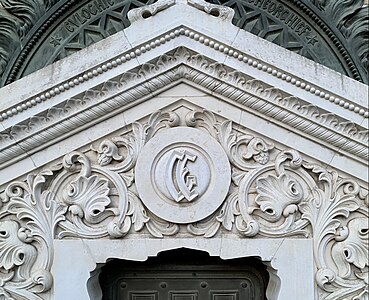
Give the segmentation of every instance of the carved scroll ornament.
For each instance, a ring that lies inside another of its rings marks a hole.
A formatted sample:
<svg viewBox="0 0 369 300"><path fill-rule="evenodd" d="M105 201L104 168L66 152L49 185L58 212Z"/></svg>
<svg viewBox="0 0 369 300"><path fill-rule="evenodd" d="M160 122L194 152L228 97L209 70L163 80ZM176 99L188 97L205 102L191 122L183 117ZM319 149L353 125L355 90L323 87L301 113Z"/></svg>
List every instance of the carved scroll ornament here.
<svg viewBox="0 0 369 300"><path fill-rule="evenodd" d="M317 285L322 299L368 299L368 199L367 192L353 179L340 177L335 171L329 171L320 166L306 162L296 150L280 150L270 142L243 129L237 128L228 120L222 121L209 111L193 110L181 115L174 111L153 113L146 123L134 122L129 132L101 141L97 149L84 152L73 152L65 156L61 163L30 176L24 181L11 182L1 194L0 227L0 299L46 299L43 293L52 287L51 269L53 256L53 240L69 238L99 239L128 238L130 234L145 232L157 238L176 235L180 232L190 237L201 236L208 238L218 235L237 235L241 238L251 238L256 236L273 238L292 237L300 238L311 237L313 241ZM186 219L175 222L175 213L169 217L158 210L151 210L145 201L146 195L137 179L137 172L142 174L143 162L149 162L140 156L149 150L160 155L151 162L156 168L146 167L158 201L163 201L169 211L171 206L186 215L186 209L201 203L208 205L213 198L212 193L214 189L219 195L218 202L206 215L192 221ZM220 146L215 154L227 158L214 163L207 154L207 144L195 140L196 146L186 139L187 134L194 134ZM216 176L212 173L218 166L228 168L230 179L225 181L225 193L221 194L217 189L220 184L213 185ZM176 136L174 146L163 146L167 134L185 132L181 143L181 136Z"/></svg>

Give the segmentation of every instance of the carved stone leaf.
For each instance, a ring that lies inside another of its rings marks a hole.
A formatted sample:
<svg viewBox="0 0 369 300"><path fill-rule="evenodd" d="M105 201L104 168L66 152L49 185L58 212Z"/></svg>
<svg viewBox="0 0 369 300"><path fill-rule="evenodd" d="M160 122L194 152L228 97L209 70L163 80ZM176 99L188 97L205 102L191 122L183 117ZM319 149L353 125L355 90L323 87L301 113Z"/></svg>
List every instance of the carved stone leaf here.
<svg viewBox="0 0 369 300"><path fill-rule="evenodd" d="M259 232L260 231L260 227L259 223L252 219L251 217L245 218L241 215L238 215L235 220L236 220L235 224L236 228L243 236L248 237L252 237L256 236Z"/></svg>
<svg viewBox="0 0 369 300"><path fill-rule="evenodd" d="M254 136L250 134L241 134L237 135L233 130L231 121L227 120L219 124L214 124L217 130L218 138L221 144L226 151L229 158L233 165L245 171L251 168L256 168L246 162L251 159L263 165L268 163L270 158L269 151L275 147L272 143L268 143L262 139Z"/></svg>
<svg viewBox="0 0 369 300"><path fill-rule="evenodd" d="M133 170L128 171L130 172L121 173L119 174L120 176L124 181L127 187L130 187L132 184L134 180L134 174Z"/></svg>
<svg viewBox="0 0 369 300"><path fill-rule="evenodd" d="M52 175L52 170L46 170L35 176L28 176L27 181L28 185L23 182L16 182L9 185L6 190L6 194L10 199L7 208L9 213L15 215L19 221L24 221L26 225L18 230L17 235L20 241L26 244L22 249L27 249L27 253L21 256L27 263L34 259L35 267L31 262L27 266L28 269L24 275L18 277L25 277L24 281L11 282L7 285L3 286L4 290L11 296L16 295L23 299L37 300L42 299L36 294L49 290L52 285L52 276L50 272L53 259L53 241L56 225L63 220L66 207L56 202L53 195L50 191L43 190L46 180L45 176ZM31 247L36 247L37 251L31 250ZM14 232L12 237L15 238ZM34 252L38 254L36 259L36 255Z"/></svg>
<svg viewBox="0 0 369 300"><path fill-rule="evenodd" d="M352 274L352 269L351 264L364 271L365 266L368 266L369 248L369 226L367 218L357 218L352 220L348 224L348 236L345 240L335 243L332 249L332 257L337 267L339 276L343 278L349 278Z"/></svg>
<svg viewBox="0 0 369 300"><path fill-rule="evenodd" d="M140 231L150 219L147 215L146 211L140 200L134 193L130 192L128 192L129 198L129 208L127 214L127 216L131 216L132 224L133 222L134 226L135 231Z"/></svg>
<svg viewBox="0 0 369 300"><path fill-rule="evenodd" d="M314 254L315 260L318 270L316 274L316 281L319 287L324 290L333 293L329 299L345 299L355 291L362 289L362 282L354 285L353 282L347 286L343 278L333 271L334 267L330 265L331 263L326 256L331 256L332 252L327 250L331 241L345 240L345 235L344 231L340 233L339 229L344 227L343 220L348 218L350 213L359 209L359 205L356 200L355 196L357 192L354 188L352 194L349 189L338 190L339 186L337 179L337 173L332 174L321 168L309 166L314 172L318 173L323 190L317 187L312 190L312 200L300 204L299 207L302 214L302 218L310 221L312 227L314 240ZM336 261L340 266L347 268L343 272L346 277L348 265L341 265L340 258L336 257ZM350 183L350 181L343 180L340 185ZM339 251L340 246L336 246L336 251ZM353 181L351 187L355 186Z"/></svg>
<svg viewBox="0 0 369 300"><path fill-rule="evenodd" d="M241 181L242 181L242 179L246 176L247 172L238 170L237 168L232 168L232 182L237 186L239 186Z"/></svg>
<svg viewBox="0 0 369 300"><path fill-rule="evenodd" d="M232 230L233 225L235 221L235 214L239 214L238 210L236 207L238 200L238 192L235 192L228 196L228 197L221 210L219 214L216 218L218 222L222 223L223 227L229 231Z"/></svg>
<svg viewBox="0 0 369 300"><path fill-rule="evenodd" d="M155 237L159 238L163 238L164 236L168 236L176 234L179 230L179 225L167 222L162 220L158 218L152 214L148 214L150 219L150 221L146 223L146 227L151 234Z"/></svg>
<svg viewBox="0 0 369 300"><path fill-rule="evenodd" d="M14 221L4 221L0 223L0 253L2 254L0 258L0 271L5 271L5 273L0 272L0 282L5 280L6 281L11 279L11 277L15 276L15 280L25 280L30 277L31 269L35 261L37 252L35 247L28 243L26 243L19 238L18 233L20 228L18 223Z"/></svg>
<svg viewBox="0 0 369 300"><path fill-rule="evenodd" d="M187 229L191 234L199 236L203 236L206 238L210 238L214 236L215 236L219 229L221 223L216 219L218 218L211 218L208 220L202 221L187 225Z"/></svg>
<svg viewBox="0 0 369 300"><path fill-rule="evenodd" d="M98 151L98 155L97 160L99 164L99 165L104 166L110 163L113 159L117 161L119 161L123 160L123 156L119 155L118 148L112 141L108 140L104 140L99 146Z"/></svg>
<svg viewBox="0 0 369 300"><path fill-rule="evenodd" d="M270 175L258 179L256 188L258 193L255 202L259 205L262 212L266 214L265 219L272 222L278 221L282 216L286 217L297 210L297 204L304 198L303 189L299 182L286 174L281 174L280 176Z"/></svg>
<svg viewBox="0 0 369 300"><path fill-rule="evenodd" d="M129 231L131 227L132 223L131 219L130 217L126 217L123 222L123 224L119 224L116 222L115 221L108 224L107 229L107 231L110 237L115 238L121 238L125 236Z"/></svg>
<svg viewBox="0 0 369 300"><path fill-rule="evenodd" d="M211 112L207 110L196 110L188 113L185 118L186 124L187 126L202 129L209 133L209 134L215 138L216 138L219 133L218 125L216 125L217 121L214 114Z"/></svg>
<svg viewBox="0 0 369 300"><path fill-rule="evenodd" d="M152 114L151 114L148 122L145 126L146 141L150 139L160 130L164 128L179 126L179 116L174 112L166 112L164 113L160 111L158 111Z"/></svg>
<svg viewBox="0 0 369 300"><path fill-rule="evenodd" d="M235 145L236 141L236 136L232 131L232 122L230 121L225 121L219 125L216 126L216 127L218 131L218 136L219 140L226 151L229 152L231 148Z"/></svg>
<svg viewBox="0 0 369 300"><path fill-rule="evenodd" d="M265 165L269 160L269 150L273 149L274 145L266 142L260 138L256 137L253 137L248 144L246 151L243 155L243 159L248 159L252 158L257 162L258 162L263 165Z"/></svg>
<svg viewBox="0 0 369 300"><path fill-rule="evenodd" d="M64 200L67 204L71 205L69 209L74 215L77 215L81 218L85 218L86 221L92 224L97 224L112 214L106 208L110 203L108 182L106 179L100 178L96 175L89 176L91 177L80 176L77 180L72 182L69 187L68 190L64 191Z"/></svg>

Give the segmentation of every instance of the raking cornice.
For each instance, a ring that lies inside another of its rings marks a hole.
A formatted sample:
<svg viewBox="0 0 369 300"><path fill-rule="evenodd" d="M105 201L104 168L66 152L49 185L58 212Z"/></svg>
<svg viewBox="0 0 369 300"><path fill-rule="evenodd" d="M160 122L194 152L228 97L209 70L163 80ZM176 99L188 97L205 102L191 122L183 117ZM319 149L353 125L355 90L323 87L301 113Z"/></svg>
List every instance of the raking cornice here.
<svg viewBox="0 0 369 300"><path fill-rule="evenodd" d="M209 4L203 5L194 1L189 5L185 2L176 5L159 2L152 7L136 9L130 13L132 24L128 29L54 65L1 89L0 94L6 95L11 91L10 97L0 104L3 109L0 118L2 122L0 163L6 167L71 135L90 125L98 123L130 107L132 103L142 102L170 86L184 80L201 88L208 93L213 94L251 111L260 117L317 142L335 151L340 150L348 158L366 166L368 134L365 124L368 116L363 97L368 87L343 77L341 86L331 88L333 79L338 80L337 74L323 67L309 65L309 61L303 58L260 39L231 25L232 10L222 6L217 17L213 16L216 6ZM208 14L208 21L191 26L186 18L175 20L166 25L159 20L179 9L200 16ZM301 77L299 66L278 60L279 55L287 55L306 66ZM50 71L54 81L47 82L41 90L40 78L45 78ZM222 24L221 31L215 35L210 33L210 27ZM155 36L146 37L146 27L155 27ZM34 83L27 95L23 88L28 80ZM83 58L84 62L74 70L74 60ZM89 62L87 53L97 53L102 53L102 58L98 54ZM113 46L105 52L105 45L118 45L122 47ZM141 16L150 12L149 21ZM19 95L19 101L15 104L11 100ZM315 74L321 70L324 80ZM245 41L251 44L245 47Z"/></svg>
<svg viewBox="0 0 369 300"><path fill-rule="evenodd" d="M208 93L232 100L235 104L242 105L244 109L249 109L260 116L295 131L304 136L308 136L333 149L341 149L354 158L365 163L368 157L368 150L366 146L368 134L366 129L347 121L293 96L259 81L219 63L214 62L203 56L192 52L182 47L169 53L161 56L155 60L125 72L121 75L109 79L99 84L58 104L19 124L13 126L7 131L2 132L0 142L1 151L0 158L0 164L6 166L32 153L43 149L61 139L74 134L86 126L90 126L126 109L136 102L142 102L146 98L157 94L175 84L184 80L201 87Z"/></svg>

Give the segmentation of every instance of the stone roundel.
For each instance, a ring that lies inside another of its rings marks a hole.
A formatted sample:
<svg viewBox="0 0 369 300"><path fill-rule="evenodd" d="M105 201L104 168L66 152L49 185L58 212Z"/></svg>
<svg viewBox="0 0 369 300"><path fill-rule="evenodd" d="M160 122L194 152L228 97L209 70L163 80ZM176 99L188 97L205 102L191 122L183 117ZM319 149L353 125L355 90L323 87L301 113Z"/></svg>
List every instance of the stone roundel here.
<svg viewBox="0 0 369 300"><path fill-rule="evenodd" d="M152 213L169 222L185 224L199 221L209 216L218 209L227 196L231 180L231 168L226 153L218 142L208 134L196 128L178 127L161 131L146 143L138 158L136 165L135 178L138 194L145 205Z"/></svg>

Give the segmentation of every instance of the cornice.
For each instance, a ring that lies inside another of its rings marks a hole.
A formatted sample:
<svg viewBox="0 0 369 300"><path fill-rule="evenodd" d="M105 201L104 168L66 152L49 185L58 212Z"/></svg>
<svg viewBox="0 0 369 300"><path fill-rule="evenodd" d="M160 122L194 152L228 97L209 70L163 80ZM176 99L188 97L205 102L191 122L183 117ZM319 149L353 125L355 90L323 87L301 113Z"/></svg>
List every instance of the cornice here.
<svg viewBox="0 0 369 300"><path fill-rule="evenodd" d="M33 116L1 133L0 140L0 165L4 167L13 163L62 139L74 134L87 126L91 126L127 109L134 103L145 101L176 83L183 81L204 89L208 94L230 100L233 105L240 105L243 109L247 109L262 118L280 125L303 136L308 137L335 151L340 151L366 165L368 157L368 130L321 109L279 89L268 85L247 75L185 48L181 47L174 51L163 55L152 61L127 71L120 75L109 79L78 94L61 102L56 106L48 108L38 115ZM105 72L117 65L122 63L123 58L129 61L136 52L128 54L103 66L98 67L95 72L91 71L85 74L87 79ZM78 85L71 81L74 87Z"/></svg>
<svg viewBox="0 0 369 300"><path fill-rule="evenodd" d="M365 108L353 102L330 93L330 92L311 83L286 72L269 64L265 63L261 60L239 52L239 50L218 41L211 39L200 33L182 26L165 34L148 43L143 44L130 50L120 56L106 62L77 76L70 78L62 83L34 97L23 101L0 112L0 121L8 119L57 95L74 88L80 84L86 82L95 77L97 77L122 64L132 59L135 59L142 54L160 46L180 36L184 36L194 41L204 45L228 56L233 57L246 64L273 76L279 79L319 97L324 101L328 101L366 118L369 118L369 111Z"/></svg>
<svg viewBox="0 0 369 300"><path fill-rule="evenodd" d="M160 11L147 19L137 19L129 28L66 59L1 89L0 98L4 96L5 101L1 103L4 118L1 122L0 142L1 146L0 163L2 168L21 175L16 169L20 164L27 163L27 170L38 167L62 155L57 148L61 140L82 134L81 131L120 113L134 105L147 100L178 83L184 82L258 117L287 133L291 133L322 150L325 154L318 154L322 161L352 175L348 165L355 165L355 176L362 179L366 176L362 170L366 168L368 155L368 132L365 124L368 118L363 95L367 86L315 64L304 58L236 28L231 24L226 12L214 17L211 5L207 8L182 3L182 7L175 5ZM194 24L185 18L164 22L172 13L190 13L193 18L201 18L201 22ZM186 58L169 61L174 49L190 49L191 62ZM39 154L50 146L54 149L53 158L42 158ZM209 29L222 24L220 31L214 32ZM288 55L288 62L278 59L283 55ZM155 30L149 37L147 33L153 25ZM300 76L299 67L306 65ZM340 84L331 84L333 80L340 80ZM19 95L20 101L12 102ZM309 149L311 157L317 157ZM291 147L297 147L286 140Z"/></svg>
<svg viewBox="0 0 369 300"><path fill-rule="evenodd" d="M281 62L280 57L289 52L235 28L231 23L231 10L196 1L175 0L132 11L132 25L118 35L69 58L0 90L0 96L19 97L19 101L6 100L0 126L0 235L0 298L13 299L89 299L86 281L81 281L81 276L94 276L92 270L112 257L137 260L144 255L120 257L131 247L136 253L141 244L154 255L170 245L202 249L226 259L231 257L229 247L246 256L258 256L270 269L267 299L292 299L304 289L301 299L359 299L367 297L368 249L368 130L363 123L369 120L363 98L364 85L313 64L293 53ZM219 238L218 253L213 246L198 247ZM179 20L168 19L175 14L185 16ZM154 239L160 239L161 247L154 248ZM306 272L300 277L301 261ZM291 269L291 257L298 267ZM90 242L101 242L100 246L91 246ZM83 290L85 295L81 297L75 290ZM250 253L249 243L257 245ZM74 262L86 262L82 267ZM200 23L191 25L194 18Z"/></svg>

